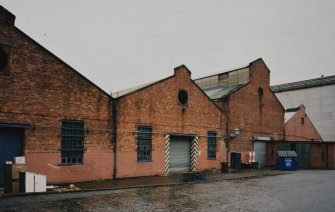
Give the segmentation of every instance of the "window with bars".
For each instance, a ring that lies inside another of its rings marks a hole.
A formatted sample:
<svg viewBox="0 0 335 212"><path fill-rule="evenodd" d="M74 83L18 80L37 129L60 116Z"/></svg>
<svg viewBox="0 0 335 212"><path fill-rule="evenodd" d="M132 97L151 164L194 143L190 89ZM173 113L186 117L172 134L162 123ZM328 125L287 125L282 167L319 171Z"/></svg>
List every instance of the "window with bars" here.
<svg viewBox="0 0 335 212"><path fill-rule="evenodd" d="M216 145L217 141L216 143L217 136L216 132L208 132L208 159L211 160L215 160L216 158Z"/></svg>
<svg viewBox="0 0 335 212"><path fill-rule="evenodd" d="M71 120L62 120L61 139L61 163L64 164L68 165L81 164L83 163L84 141L84 123L83 121Z"/></svg>
<svg viewBox="0 0 335 212"><path fill-rule="evenodd" d="M140 162L148 162L152 160L152 128L148 126L138 126L137 129L137 161Z"/></svg>

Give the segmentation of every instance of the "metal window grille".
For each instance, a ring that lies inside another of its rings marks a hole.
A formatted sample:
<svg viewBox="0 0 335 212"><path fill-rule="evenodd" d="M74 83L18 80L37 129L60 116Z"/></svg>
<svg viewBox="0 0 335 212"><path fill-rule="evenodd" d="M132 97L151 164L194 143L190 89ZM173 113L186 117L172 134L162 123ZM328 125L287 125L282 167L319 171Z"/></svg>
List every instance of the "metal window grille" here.
<svg viewBox="0 0 335 212"><path fill-rule="evenodd" d="M217 136L216 132L208 132L208 159L213 160L217 159L216 158L216 136Z"/></svg>
<svg viewBox="0 0 335 212"><path fill-rule="evenodd" d="M138 126L137 129L137 161L142 162L144 162L151 161L152 157L152 128L147 126Z"/></svg>
<svg viewBox="0 0 335 212"><path fill-rule="evenodd" d="M63 120L62 122L61 139L61 163L64 164L81 164L83 163L84 141L84 122L82 121L70 120Z"/></svg>

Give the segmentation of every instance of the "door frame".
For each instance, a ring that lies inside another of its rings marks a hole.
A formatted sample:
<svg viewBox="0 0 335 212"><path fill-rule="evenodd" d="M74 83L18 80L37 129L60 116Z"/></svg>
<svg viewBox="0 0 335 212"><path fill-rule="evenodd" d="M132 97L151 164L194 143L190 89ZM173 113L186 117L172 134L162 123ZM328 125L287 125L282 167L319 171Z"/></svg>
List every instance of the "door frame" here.
<svg viewBox="0 0 335 212"><path fill-rule="evenodd" d="M184 134L170 133L165 135L165 175L169 175L170 157L170 141L171 137L186 137L190 139L190 146L191 144L190 155L191 166L190 168L191 172L197 171L198 169L199 148L199 139L198 135L194 134Z"/></svg>
<svg viewBox="0 0 335 212"><path fill-rule="evenodd" d="M1 124L0 123L0 133L6 136L11 136L12 135L15 140L16 141L12 140L12 142L16 143L14 148L18 150L17 152L15 150L15 152L12 156L14 157L19 156L23 156L24 155L25 143L25 128L21 127L21 125L18 127L16 124L15 126L6 124L7 125ZM2 164L1 162L0 164L1 172L3 175L3 170L4 164L6 160L13 160L13 158L10 159L6 157ZM19 155L15 154L18 152L20 152ZM0 151L4 151L2 150L0 149ZM1 132L1 131L5 131L3 132ZM3 176L0 177L3 178ZM18 145L20 146L15 146ZM2 178L1 181L3 180ZM1 182L0 185L2 184Z"/></svg>

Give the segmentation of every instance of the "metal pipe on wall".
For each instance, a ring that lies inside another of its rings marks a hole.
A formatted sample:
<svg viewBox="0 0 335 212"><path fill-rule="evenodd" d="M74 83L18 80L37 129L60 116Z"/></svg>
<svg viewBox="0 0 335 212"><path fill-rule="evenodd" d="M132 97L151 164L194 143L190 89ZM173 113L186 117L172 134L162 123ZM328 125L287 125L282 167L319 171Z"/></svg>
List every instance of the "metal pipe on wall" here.
<svg viewBox="0 0 335 212"><path fill-rule="evenodd" d="M117 105L117 100L111 100L113 101L111 105L112 105L112 118L113 130L114 138L113 136L114 150L114 164L113 175L113 179L116 179L117 173L117 128L118 118L117 109L118 103Z"/></svg>

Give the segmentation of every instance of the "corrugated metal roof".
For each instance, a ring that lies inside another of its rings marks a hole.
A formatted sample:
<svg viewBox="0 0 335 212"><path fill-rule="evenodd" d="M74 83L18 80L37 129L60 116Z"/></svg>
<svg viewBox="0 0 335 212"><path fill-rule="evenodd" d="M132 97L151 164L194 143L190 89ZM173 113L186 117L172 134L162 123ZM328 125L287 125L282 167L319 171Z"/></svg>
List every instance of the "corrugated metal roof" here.
<svg viewBox="0 0 335 212"><path fill-rule="evenodd" d="M213 76L222 74L227 73L238 70L249 67L249 64L245 65L239 66L238 67L224 70L219 72L214 73L201 76L195 78L194 81L201 80L199 79L207 78Z"/></svg>
<svg viewBox="0 0 335 212"><path fill-rule="evenodd" d="M295 151L277 151L278 157L298 157Z"/></svg>
<svg viewBox="0 0 335 212"><path fill-rule="evenodd" d="M241 84L241 85L232 86L228 87L222 87L205 90L204 89L205 94L209 96L210 99L216 99L224 97L228 95L236 90L240 87L244 85L245 84ZM159 81L155 81L155 82L148 83L138 86L127 89L120 91L112 93L112 97L116 98L124 96L130 93L141 89L157 82Z"/></svg>
<svg viewBox="0 0 335 212"><path fill-rule="evenodd" d="M335 75L331 75L333 76L330 76L319 78L312 79L308 80L300 81L289 83L282 84L271 86L271 90L276 93L276 92L280 92L292 90L308 88L312 87L328 85L335 84Z"/></svg>
<svg viewBox="0 0 335 212"><path fill-rule="evenodd" d="M120 91L112 93L112 97L116 98L121 97L135 91L140 90L140 89L155 83L159 81L155 81L153 82L147 83L145 84L130 88Z"/></svg>
<svg viewBox="0 0 335 212"><path fill-rule="evenodd" d="M233 92L244 85L246 84L240 84L242 85L238 85L227 87L222 87L216 88L205 90L203 91L212 99L218 99L226 96Z"/></svg>

